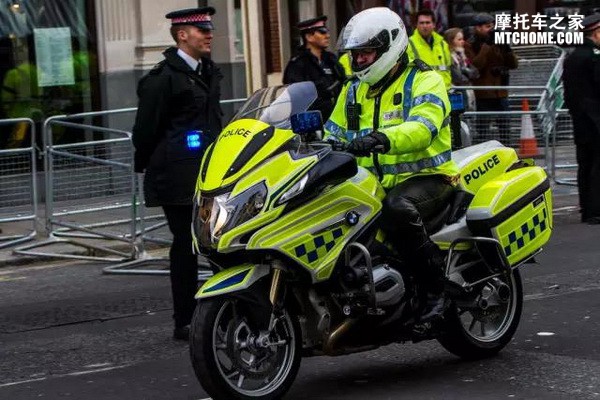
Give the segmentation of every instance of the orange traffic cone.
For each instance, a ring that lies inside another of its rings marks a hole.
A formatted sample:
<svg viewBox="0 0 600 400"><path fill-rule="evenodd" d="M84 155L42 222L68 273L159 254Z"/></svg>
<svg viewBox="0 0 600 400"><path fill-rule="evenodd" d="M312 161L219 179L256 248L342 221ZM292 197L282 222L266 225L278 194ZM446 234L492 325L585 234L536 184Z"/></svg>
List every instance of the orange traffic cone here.
<svg viewBox="0 0 600 400"><path fill-rule="evenodd" d="M530 114L523 114L521 118L521 125L520 144L519 153L520 157L535 157L539 155L539 151L537 145L537 140L534 133L532 119ZM529 103L527 99L522 99L522 111L527 112L529 111Z"/></svg>

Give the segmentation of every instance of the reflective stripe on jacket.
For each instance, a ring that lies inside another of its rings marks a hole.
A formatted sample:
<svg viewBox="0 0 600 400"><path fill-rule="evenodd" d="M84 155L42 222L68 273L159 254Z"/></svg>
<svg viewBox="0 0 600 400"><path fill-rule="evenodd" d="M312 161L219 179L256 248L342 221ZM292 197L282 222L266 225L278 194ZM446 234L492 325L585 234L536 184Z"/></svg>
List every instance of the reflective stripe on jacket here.
<svg viewBox="0 0 600 400"><path fill-rule="evenodd" d="M409 45L407 48L407 53L409 57L409 61L416 59L420 59L426 63L442 76L447 90L449 90L452 84L450 68L452 64L452 60L449 47L441 35L432 31L433 43L432 48L419 33L416 29L409 39Z"/></svg>
<svg viewBox="0 0 600 400"><path fill-rule="evenodd" d="M342 90L330 119L325 123L325 139L348 142L357 137L366 135L372 132L374 128L388 137L391 147L389 153L377 155L383 176L381 181L384 188L391 188L415 174L422 175L440 174L452 177L458 173L456 164L451 160L451 135L449 125L450 102L440 76L435 71L422 71L410 66L382 93L374 98L367 97L368 85L355 80L347 83ZM362 105L358 131L347 130L346 105L355 102ZM372 157L358 157L358 164L377 174L377 170Z"/></svg>

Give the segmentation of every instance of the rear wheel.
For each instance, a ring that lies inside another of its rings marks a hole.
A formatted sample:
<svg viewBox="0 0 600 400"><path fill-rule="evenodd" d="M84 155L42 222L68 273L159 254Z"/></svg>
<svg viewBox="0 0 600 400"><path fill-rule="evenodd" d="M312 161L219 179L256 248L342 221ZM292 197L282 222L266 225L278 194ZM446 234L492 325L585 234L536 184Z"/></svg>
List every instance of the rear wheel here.
<svg viewBox="0 0 600 400"><path fill-rule="evenodd" d="M301 361L301 333L297 319L284 310L281 316L276 319L271 332L254 330L243 305L235 299L221 298L214 298L201 301L197 308L192 321L190 351L194 370L202 386L213 399L257 399L262 400L279 398L289 389L296 376Z"/></svg>
<svg viewBox="0 0 600 400"><path fill-rule="evenodd" d="M438 339L442 346L452 353L464 359L480 359L490 357L496 354L509 343L517 328L520 320L523 303L523 294L522 283L519 271L515 270L508 274L488 281L478 287L477 292L472 302L459 302L449 310L445 334Z"/></svg>

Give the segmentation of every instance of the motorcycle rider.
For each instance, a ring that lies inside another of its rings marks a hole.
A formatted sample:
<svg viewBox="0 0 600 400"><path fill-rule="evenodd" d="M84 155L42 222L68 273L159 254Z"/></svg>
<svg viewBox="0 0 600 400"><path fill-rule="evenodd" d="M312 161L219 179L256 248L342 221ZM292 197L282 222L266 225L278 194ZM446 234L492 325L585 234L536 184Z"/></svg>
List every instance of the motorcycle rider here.
<svg viewBox="0 0 600 400"><path fill-rule="evenodd" d="M383 203L382 216L382 228L392 238L392 242L408 262L426 300L420 319L424 323L441 317L447 304L443 293L445 261L437 245L431 241L422 221L436 215L448 201L454 190L458 169L451 159L451 136L449 124L450 103L442 77L420 59L410 63L406 52L408 41L406 30L399 16L386 7L367 9L355 15L349 22L344 33L343 50L350 52L352 70L355 78L345 84L330 118L325 125L325 140L348 142L348 151L356 155L358 164L378 175L387 193Z"/></svg>

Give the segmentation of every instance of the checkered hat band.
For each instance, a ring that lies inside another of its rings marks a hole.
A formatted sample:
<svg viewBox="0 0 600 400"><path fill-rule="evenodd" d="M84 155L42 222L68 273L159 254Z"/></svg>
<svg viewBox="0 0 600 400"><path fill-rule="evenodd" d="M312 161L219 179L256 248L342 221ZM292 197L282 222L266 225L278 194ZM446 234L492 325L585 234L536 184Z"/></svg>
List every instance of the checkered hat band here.
<svg viewBox="0 0 600 400"><path fill-rule="evenodd" d="M195 15L189 15L189 16L173 18L172 21L173 24L182 23L187 23L206 22L210 22L212 17L208 14L197 14Z"/></svg>

